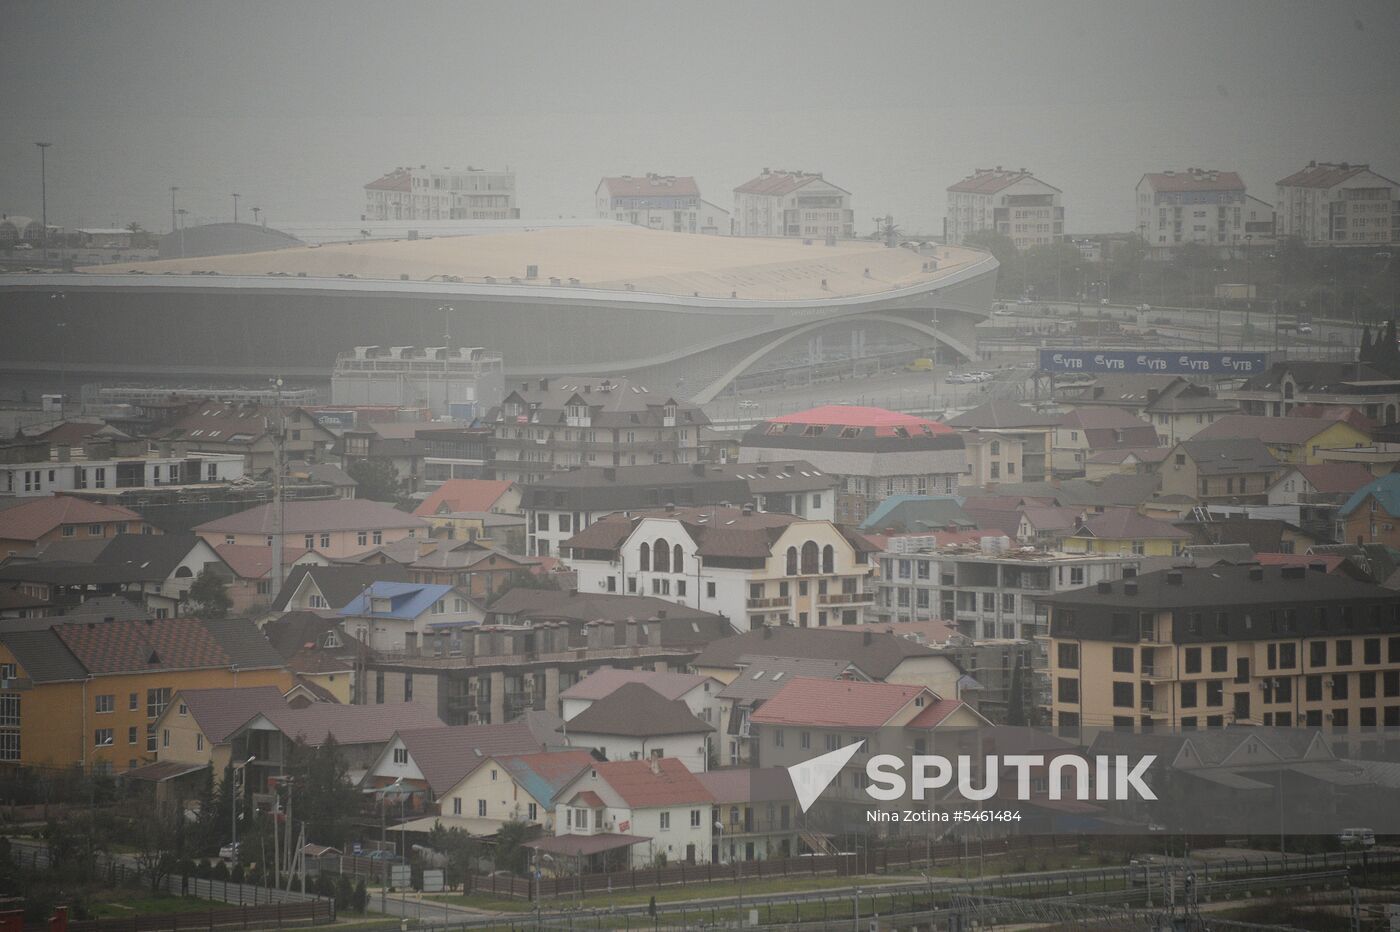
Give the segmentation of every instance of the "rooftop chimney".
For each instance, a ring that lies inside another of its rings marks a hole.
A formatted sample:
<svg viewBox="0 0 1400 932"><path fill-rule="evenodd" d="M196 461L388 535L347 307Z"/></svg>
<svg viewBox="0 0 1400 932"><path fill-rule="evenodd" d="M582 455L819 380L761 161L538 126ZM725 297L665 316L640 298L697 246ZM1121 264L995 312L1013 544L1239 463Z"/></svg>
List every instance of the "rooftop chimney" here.
<svg viewBox="0 0 1400 932"><path fill-rule="evenodd" d="M1262 581L1264 576L1262 567L1251 567L1248 572L1248 578L1252 581Z"/></svg>
<svg viewBox="0 0 1400 932"><path fill-rule="evenodd" d="M1138 573L1137 567L1131 566L1124 566L1122 573L1123 579L1131 579L1136 577Z"/></svg>
<svg viewBox="0 0 1400 932"><path fill-rule="evenodd" d="M1108 594L1112 592L1112 583L1107 580L1102 580L1097 583L1097 590L1099 594Z"/></svg>
<svg viewBox="0 0 1400 932"><path fill-rule="evenodd" d="M1123 589L1125 595L1130 596L1136 596L1138 593L1138 583L1135 581L1125 581Z"/></svg>
<svg viewBox="0 0 1400 932"><path fill-rule="evenodd" d="M870 645L873 641L873 634L868 630L863 633L863 645Z"/></svg>
<svg viewBox="0 0 1400 932"><path fill-rule="evenodd" d="M1166 575L1166 582L1170 585L1176 585L1178 586L1183 584L1183 573L1179 570L1170 570Z"/></svg>

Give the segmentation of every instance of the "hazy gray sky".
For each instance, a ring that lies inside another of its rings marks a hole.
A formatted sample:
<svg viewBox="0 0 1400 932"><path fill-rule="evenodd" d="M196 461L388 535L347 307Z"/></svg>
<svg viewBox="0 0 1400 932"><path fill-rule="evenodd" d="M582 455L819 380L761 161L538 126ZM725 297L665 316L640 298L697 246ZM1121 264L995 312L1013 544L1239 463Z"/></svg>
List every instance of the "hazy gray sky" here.
<svg viewBox="0 0 1400 932"><path fill-rule="evenodd" d="M1144 171L1198 166L1241 171L1252 193L1272 201L1274 181L1311 159L1366 161L1389 177L1400 177L1400 2L1360 2L877 2L330 2L0 2L0 212L39 215L39 140L49 141L49 220L66 225L141 224L169 229L169 185L181 186L181 204L200 220L230 219L233 190L277 221L356 218L362 209L362 184L400 163L515 168L523 216L587 215L601 175L652 171L696 175L707 199L729 207L733 188L767 166L819 170L854 194L859 228L888 211L907 230L941 231L945 187L978 166L1026 167L1065 192L1068 229L1077 233L1130 228L1133 186Z"/></svg>

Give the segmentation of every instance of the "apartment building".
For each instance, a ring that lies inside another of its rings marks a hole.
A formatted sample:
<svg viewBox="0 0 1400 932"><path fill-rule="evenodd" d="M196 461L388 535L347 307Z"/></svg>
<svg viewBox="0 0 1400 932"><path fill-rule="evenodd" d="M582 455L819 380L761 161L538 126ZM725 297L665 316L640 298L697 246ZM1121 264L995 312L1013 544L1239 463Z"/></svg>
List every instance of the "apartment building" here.
<svg viewBox="0 0 1400 932"><path fill-rule="evenodd" d="M832 522L723 506L676 507L607 516L564 542L565 561L577 572L579 590L651 595L722 615L741 632L767 624L791 623L803 628L861 624L872 599L870 554L877 548L860 535Z"/></svg>
<svg viewBox="0 0 1400 932"><path fill-rule="evenodd" d="M1188 167L1185 171L1170 170L1142 175L1136 187L1136 227L1149 248L1149 255L1163 259L1175 248L1187 243L1194 243L1226 252L1232 247L1246 245L1246 227L1250 214L1245 183L1238 173Z"/></svg>
<svg viewBox="0 0 1400 932"><path fill-rule="evenodd" d="M1175 445L1157 467L1162 495L1175 495L1193 498L1204 504L1263 504L1267 499L1267 491L1281 466L1260 440L1252 438L1185 440Z"/></svg>
<svg viewBox="0 0 1400 932"><path fill-rule="evenodd" d="M551 475L524 488L521 497L527 530L527 553L543 556L558 554L564 541L606 515L620 511L639 510L672 504L680 506L753 504L757 510L791 514L816 520L834 520L838 477L826 475L805 460L794 460L782 463L743 465L718 465L702 463L612 467L585 467Z"/></svg>
<svg viewBox="0 0 1400 932"><path fill-rule="evenodd" d="M417 167L399 167L364 186L365 200L364 220L431 220L472 219L491 220L516 219L520 216L516 196L515 172L482 170L470 166L465 169L433 169L421 164Z"/></svg>
<svg viewBox="0 0 1400 932"><path fill-rule="evenodd" d="M1181 568L1149 573L1051 597L1050 673L1053 679L1053 723L1065 733L1088 727L1191 729L1236 724L1302 725L1338 733L1400 724L1400 609L1392 590L1303 566L1217 565L1207 568Z"/></svg>
<svg viewBox="0 0 1400 932"><path fill-rule="evenodd" d="M1064 209L1061 190L1038 179L1025 169L1007 170L999 166L993 169L978 169L972 174L947 188L947 206L945 218L945 243L959 246L970 233L987 230L1005 235L1020 249L1052 243L1064 236Z"/></svg>
<svg viewBox="0 0 1400 932"><path fill-rule="evenodd" d="M1312 162L1304 168L1276 182L1276 224L1279 237L1297 237L1308 245L1379 245L1400 241L1400 184L1371 170L1368 164Z"/></svg>
<svg viewBox="0 0 1400 932"><path fill-rule="evenodd" d="M555 472L583 466L613 466L695 462L699 460L700 429L711 423L701 408L624 379L601 378L596 380L544 379L517 385L492 418L495 478L525 484L541 481Z"/></svg>
<svg viewBox="0 0 1400 932"><path fill-rule="evenodd" d="M500 353L477 347L443 345L423 347L405 345L401 346L357 346L337 356L331 379L332 404L344 406L384 406L425 409L435 417L447 417L470 422L500 404L505 392L502 357Z"/></svg>
<svg viewBox="0 0 1400 932"><path fill-rule="evenodd" d="M0 454L6 461L0 463L0 497L32 497L81 490L168 488L230 483L245 476L244 456L234 454L193 454L153 451L145 441L88 442L77 448L64 445L27 445L21 450L0 449Z"/></svg>
<svg viewBox="0 0 1400 932"><path fill-rule="evenodd" d="M854 237L854 218L851 193L825 180L821 173L764 168L760 175L734 189L733 225L736 236L788 236L821 239L848 239Z"/></svg>
<svg viewBox="0 0 1400 932"><path fill-rule="evenodd" d="M218 402L204 401L191 403L184 414L155 433L153 439L163 444L181 444L189 454L236 454L243 457L246 473L255 475L273 467L276 460L278 426L281 426L282 460L324 461L337 438L302 407L279 408L252 402Z"/></svg>
<svg viewBox="0 0 1400 932"><path fill-rule="evenodd" d="M969 453L968 472L965 476L966 485L978 485L971 479L977 475L987 475L987 482L1038 482L1048 478L1052 443L1059 420L1059 416L1041 414L1026 406L1004 401L990 401L948 420L946 426L955 430L974 453ZM1010 457L1019 452L1019 461ZM995 441L999 442L995 449L991 444Z"/></svg>
<svg viewBox="0 0 1400 932"><path fill-rule="evenodd" d="M1245 414L1274 417L1286 417L1299 407L1306 406L1313 410L1355 409L1377 424L1393 424L1400 420L1400 390L1395 381L1395 372L1389 367L1366 363L1362 362L1334 362L1303 360L1290 360L1274 364L1267 372L1250 377L1241 385L1222 394Z"/></svg>
<svg viewBox="0 0 1400 932"><path fill-rule="evenodd" d="M1073 409L1060 416L1053 437L1051 456L1051 468L1054 475L1068 477L1085 476L1088 460L1096 454L1108 451L1155 447L1159 444L1157 430L1154 425L1122 408L1091 406Z"/></svg>
<svg viewBox="0 0 1400 932"><path fill-rule="evenodd" d="M370 549L408 537L427 537L430 525L427 520L402 512L387 504L368 500L285 501L279 515L274 514L272 504L266 504L197 525L193 531L214 546L225 544L272 546L279 525L286 546L314 550L327 558L345 558L364 553Z"/></svg>
<svg viewBox="0 0 1400 932"><path fill-rule="evenodd" d="M1343 543L1367 544L1377 543L1400 548L1400 474L1392 473L1374 480L1352 493L1338 511Z"/></svg>
<svg viewBox="0 0 1400 932"><path fill-rule="evenodd" d="M650 174L637 177L626 175L603 178L594 192L598 218L622 221L656 230L717 235L730 235L730 212L703 199L694 177Z"/></svg>
<svg viewBox="0 0 1400 932"><path fill-rule="evenodd" d="M149 534L157 531L137 513L127 508L91 502L76 496L59 494L33 498L0 511L0 560L27 551L41 549L60 541L109 539L121 534Z"/></svg>
<svg viewBox="0 0 1400 932"><path fill-rule="evenodd" d="M955 492L967 465L964 441L951 427L925 418L873 407L846 405L824 405L810 410L772 418L753 427L742 436L740 464L769 464L796 459L804 460L824 474L839 477L840 485L836 494L836 521L858 526L885 499L894 495L920 495Z"/></svg>

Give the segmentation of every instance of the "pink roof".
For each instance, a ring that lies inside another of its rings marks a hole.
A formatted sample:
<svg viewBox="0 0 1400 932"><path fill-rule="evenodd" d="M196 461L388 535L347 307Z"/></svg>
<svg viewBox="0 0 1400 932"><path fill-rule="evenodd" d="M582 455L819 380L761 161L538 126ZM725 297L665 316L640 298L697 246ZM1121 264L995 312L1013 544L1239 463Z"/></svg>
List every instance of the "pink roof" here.
<svg viewBox="0 0 1400 932"><path fill-rule="evenodd" d="M1149 173L1144 176L1155 191L1172 193L1235 190L1245 191L1246 186L1237 172L1221 172L1197 170L1190 170L1185 172L1163 173Z"/></svg>
<svg viewBox="0 0 1400 932"><path fill-rule="evenodd" d="M641 683L669 700L679 699L689 692L705 683L710 677L692 674L662 671L603 668L583 678L560 694L560 698L592 700L602 699L627 683Z"/></svg>
<svg viewBox="0 0 1400 932"><path fill-rule="evenodd" d="M999 169L979 169L973 174L948 187L948 191L963 193L992 194L1025 179L1034 179L1033 173L1022 171L1006 171Z"/></svg>
<svg viewBox="0 0 1400 932"><path fill-rule="evenodd" d="M1369 170L1369 165L1344 163L1337 164L1324 162L1308 166L1276 182L1277 186L1291 186L1321 188L1328 188L1347 180L1356 175Z"/></svg>
<svg viewBox="0 0 1400 932"><path fill-rule="evenodd" d="M646 175L637 177L630 176L610 177L603 178L601 184L608 189L609 196L615 197L682 196L699 197L700 192L693 176L682 176Z"/></svg>
<svg viewBox="0 0 1400 932"><path fill-rule="evenodd" d="M714 798L701 782L676 758L663 758L658 760L634 760L598 763L594 768L600 778L622 797L627 806L634 809L701 802L712 803Z"/></svg>
<svg viewBox="0 0 1400 932"><path fill-rule="evenodd" d="M598 794L590 790L586 790L576 794L570 801L574 803L580 803L584 806L595 809L604 807L605 803Z"/></svg>
<svg viewBox="0 0 1400 932"><path fill-rule="evenodd" d="M430 517L440 513L442 506L446 505L446 513L477 512L489 512L494 504L511 488L512 482L505 480L466 479L448 479L413 510L414 514L421 517Z"/></svg>
<svg viewBox="0 0 1400 932"><path fill-rule="evenodd" d="M961 707L966 705L963 701L951 699L941 699L928 705L909 722L907 727L924 729L936 727Z"/></svg>
<svg viewBox="0 0 1400 932"><path fill-rule="evenodd" d="M1345 559L1342 555L1328 554L1289 554L1265 552L1255 554L1254 559L1260 564L1266 566L1308 566L1312 564L1323 564L1327 573L1335 572Z"/></svg>
<svg viewBox="0 0 1400 932"><path fill-rule="evenodd" d="M1320 493L1351 493L1373 481L1374 477L1368 468L1359 463L1349 462L1339 462L1314 465L1301 465L1296 468L1311 485Z"/></svg>
<svg viewBox="0 0 1400 932"><path fill-rule="evenodd" d="M931 695L924 687L883 683L798 678L793 680L752 714L751 721L760 724L871 729L882 727L900 710L920 694Z"/></svg>
<svg viewBox="0 0 1400 932"><path fill-rule="evenodd" d="M0 511L0 539L34 541L63 525L98 524L143 520L139 514L125 507L102 504L73 496L60 494L31 500Z"/></svg>
<svg viewBox="0 0 1400 932"><path fill-rule="evenodd" d="M271 546L236 544L221 544L214 547L217 554L240 579L260 579L270 572L274 560ZM284 545L284 562L290 564L308 552L305 548Z"/></svg>
<svg viewBox="0 0 1400 932"><path fill-rule="evenodd" d="M956 432L947 425L921 417L874 407L843 405L824 405L804 411L772 418L768 423L828 426L859 427L874 427L878 436L893 436L896 428L928 434L946 434Z"/></svg>
<svg viewBox="0 0 1400 932"><path fill-rule="evenodd" d="M735 193L744 193L776 196L786 194L814 180L823 180L820 173L775 171L765 173L735 188Z"/></svg>

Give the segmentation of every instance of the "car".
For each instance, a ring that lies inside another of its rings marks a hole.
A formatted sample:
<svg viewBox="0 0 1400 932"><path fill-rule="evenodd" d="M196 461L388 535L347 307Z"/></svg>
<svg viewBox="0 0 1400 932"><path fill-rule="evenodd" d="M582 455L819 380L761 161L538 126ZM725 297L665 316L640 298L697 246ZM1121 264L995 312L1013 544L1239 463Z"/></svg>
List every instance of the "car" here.
<svg viewBox="0 0 1400 932"><path fill-rule="evenodd" d="M32 244L22 242L14 244L13 248L17 250L32 250L33 248Z"/></svg>
<svg viewBox="0 0 1400 932"><path fill-rule="evenodd" d="M993 316L1004 317L1013 316L1013 312L1008 308L1004 306L1000 306L993 310Z"/></svg>
<svg viewBox="0 0 1400 932"><path fill-rule="evenodd" d="M393 851L385 849L378 849L368 853L367 858L374 860L395 860L396 856Z"/></svg>
<svg viewBox="0 0 1400 932"><path fill-rule="evenodd" d="M1032 304L1031 299L1027 297L1023 297L1017 300L1017 305L1028 305Z"/></svg>
<svg viewBox="0 0 1400 932"><path fill-rule="evenodd" d="M1310 324L1302 323L1297 326L1297 332L1300 334L1313 334L1313 329Z"/></svg>
<svg viewBox="0 0 1400 932"><path fill-rule="evenodd" d="M1144 303L1136 306L1136 310L1141 313L1147 313L1151 311L1151 306Z"/></svg>
<svg viewBox="0 0 1400 932"><path fill-rule="evenodd" d="M241 847L241 842L236 842L220 847L219 856L222 860L231 861L235 860Z"/></svg>
<svg viewBox="0 0 1400 932"><path fill-rule="evenodd" d="M1110 302L1108 298L1101 298L1099 302L1101 306L1108 306Z"/></svg>
<svg viewBox="0 0 1400 932"><path fill-rule="evenodd" d="M971 380L966 374L954 373L947 376L944 380L946 384L963 384Z"/></svg>
<svg viewBox="0 0 1400 932"><path fill-rule="evenodd" d="M750 400L742 400L738 403L738 407L742 409L755 409L760 406L757 402Z"/></svg>

